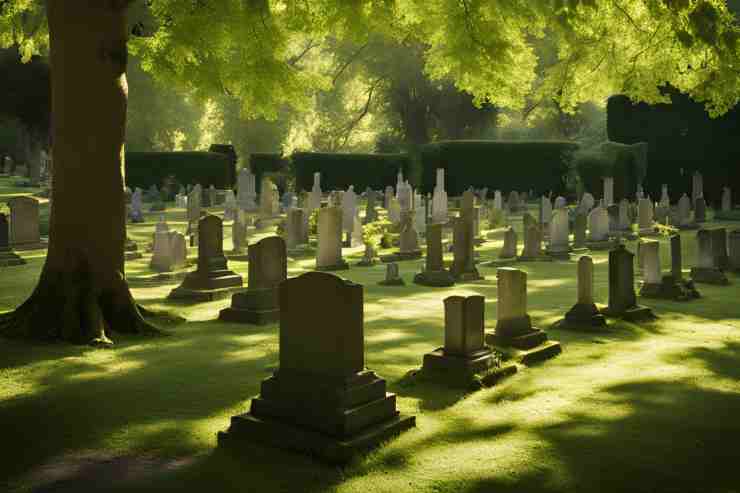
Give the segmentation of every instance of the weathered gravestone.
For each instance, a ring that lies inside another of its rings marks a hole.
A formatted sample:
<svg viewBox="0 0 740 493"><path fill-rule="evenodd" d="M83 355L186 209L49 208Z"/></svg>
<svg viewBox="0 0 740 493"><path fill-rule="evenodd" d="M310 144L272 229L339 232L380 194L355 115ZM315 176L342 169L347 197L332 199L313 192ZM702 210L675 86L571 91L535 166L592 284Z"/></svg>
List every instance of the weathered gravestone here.
<svg viewBox="0 0 740 493"><path fill-rule="evenodd" d="M714 258L714 265L719 269L724 271L728 269L730 265L727 246L727 234L725 228L717 228L711 230L712 246L712 254Z"/></svg>
<svg viewBox="0 0 740 493"><path fill-rule="evenodd" d="M376 250L371 241L365 242L365 248L362 259L355 265L365 267L374 266L379 260Z"/></svg>
<svg viewBox="0 0 740 493"><path fill-rule="evenodd" d="M169 297L175 299L188 299L200 301L209 301L227 296L235 289L242 286L242 278L234 272L228 270L227 261L223 251L223 229L222 220L217 216L208 214L199 221L198 228L198 254L197 269L187 275L180 286L172 290Z"/></svg>
<svg viewBox="0 0 740 493"><path fill-rule="evenodd" d="M536 224L533 224L525 229L524 236L524 245L522 253L518 258L519 261L534 261L551 260L551 257L544 254L542 247L543 234L540 226Z"/></svg>
<svg viewBox="0 0 740 493"><path fill-rule="evenodd" d="M614 204L614 177L603 177L603 203L605 207L607 207Z"/></svg>
<svg viewBox="0 0 740 493"><path fill-rule="evenodd" d="M569 227L569 215L567 210L563 208L557 208L553 213L549 226L550 232L550 238L546 254L555 259L566 260L570 260Z"/></svg>
<svg viewBox="0 0 740 493"><path fill-rule="evenodd" d="M343 270L348 269L349 265L342 257L342 211L340 207L326 207L319 209L318 222L318 244L316 264L316 270L322 271Z"/></svg>
<svg viewBox="0 0 740 493"><path fill-rule="evenodd" d="M614 246L614 242L609 237L609 215L607 211L603 206L599 205L590 212L588 216L588 224L589 234L587 244L588 248L598 250L610 249Z"/></svg>
<svg viewBox="0 0 740 493"><path fill-rule="evenodd" d="M601 312L606 316L624 319L635 322L651 320L655 317L650 309L637 304L634 286L634 255L626 249L625 245L621 244L609 252L609 305Z"/></svg>
<svg viewBox="0 0 740 493"><path fill-rule="evenodd" d="M415 425L414 417L401 416L396 409L396 396L386 392L386 382L364 366L363 287L327 273L310 272L280 283L279 300L281 308L279 338L279 370L262 382L260 394L251 401L250 412L232 417L230 428L218 435L219 444L236 446L240 443L258 442L277 447L306 452L333 463L345 463L359 452L374 447Z"/></svg>
<svg viewBox="0 0 740 493"><path fill-rule="evenodd" d="M287 279L287 260L286 245L283 239L277 236L271 236L249 246L248 281L247 289L233 294L231 306L220 311L219 319L224 321L260 325L267 324L279 320L280 314L278 290L279 284Z"/></svg>
<svg viewBox="0 0 740 493"><path fill-rule="evenodd" d="M584 329L601 328L606 326L606 319L599 311L594 302L593 293L593 259L589 256L583 256L578 259L577 276L577 302L566 314L563 320L557 324L558 328L577 329Z"/></svg>
<svg viewBox="0 0 740 493"><path fill-rule="evenodd" d="M187 249L185 239L183 234L175 231L161 230L154 233L153 252L150 262L150 269L161 272L171 272L182 268L186 265L187 255Z"/></svg>
<svg viewBox="0 0 740 493"><path fill-rule="evenodd" d="M503 246L499 253L498 258L499 261L503 261L516 260L517 255L518 251L518 237L513 227L508 227L504 234L504 241Z"/></svg>
<svg viewBox="0 0 740 493"><path fill-rule="evenodd" d="M683 278L682 269L681 236L677 234L670 237L671 257L671 273L662 275L659 286L654 286L647 287L644 283L641 289L640 295L644 297L651 298L671 299L677 301L688 301L694 299L700 298L700 294L696 289L692 280ZM652 270L651 276L655 278L655 267L650 266L646 255L645 264L646 269Z"/></svg>
<svg viewBox="0 0 740 493"><path fill-rule="evenodd" d="M422 254L418 242L418 234L414 227L413 220L413 211L406 211L402 213L401 226L401 231L399 237L400 243L398 251L392 254L380 257L383 262L392 262L417 259L421 258Z"/></svg>
<svg viewBox="0 0 740 493"><path fill-rule="evenodd" d="M245 215L243 210L240 207L236 212L235 218L232 224L232 250L229 256L230 259L237 260L247 260L248 258L244 256L245 251L248 245L248 228Z"/></svg>
<svg viewBox="0 0 740 493"><path fill-rule="evenodd" d="M384 286L401 286L405 285L404 279L400 277L399 272L399 267L397 263L392 262L386 264L386 278L377 284Z"/></svg>
<svg viewBox="0 0 740 493"><path fill-rule="evenodd" d="M39 201L32 197L23 196L10 199L8 203L10 210L10 245L16 249L35 249L42 248L45 246L41 243L39 225Z"/></svg>
<svg viewBox="0 0 740 493"><path fill-rule="evenodd" d="M285 238L286 248L289 250L295 250L301 245L308 245L308 232L305 226L306 225L305 210L298 208L290 208L287 213L287 217L285 233Z"/></svg>
<svg viewBox="0 0 740 493"><path fill-rule="evenodd" d="M573 231L574 239L572 251L575 252L582 252L586 250L586 242L587 220L587 214L578 211L575 216Z"/></svg>
<svg viewBox="0 0 740 493"><path fill-rule="evenodd" d="M672 223L681 229L696 229L699 227L693 219L692 221L691 211L692 203L690 198L684 193L678 202L677 211L678 221L673 221Z"/></svg>
<svg viewBox="0 0 740 493"><path fill-rule="evenodd" d="M697 259L696 266L691 269L691 277L695 283L701 283L719 285L728 285L729 281L725 274L719 269L715 263L715 258L713 248L713 236L710 230L700 229L697 233Z"/></svg>
<svg viewBox="0 0 740 493"><path fill-rule="evenodd" d="M475 265L474 254L473 229L473 222L471 217L462 216L455 219L454 223L453 256L453 263L451 269L451 273L456 281L466 281L479 280L483 279Z"/></svg>
<svg viewBox="0 0 740 493"><path fill-rule="evenodd" d="M1 213L0 214L0 267L3 267L26 264L25 260L20 257L11 249L10 242L10 238L9 223L6 215Z"/></svg>
<svg viewBox="0 0 740 493"><path fill-rule="evenodd" d="M511 365L502 370L491 348L484 343L485 301L484 296L451 296L444 299L445 321L445 331L444 346L424 355L422 373L436 381L475 389L494 384L502 377L516 372L516 365Z"/></svg>
<svg viewBox="0 0 740 493"><path fill-rule="evenodd" d="M695 202L694 217L696 223L706 222L706 200L702 197L698 197Z"/></svg>
<svg viewBox="0 0 740 493"><path fill-rule="evenodd" d="M660 242L653 240L642 242L640 246L640 254L643 264L643 282L640 291L640 296L647 297L659 297L662 289L662 279L660 259Z"/></svg>
<svg viewBox="0 0 740 493"><path fill-rule="evenodd" d="M444 267L442 241L442 224L438 223L433 223L427 226L425 269L421 272L416 274L414 278L414 283L427 286L442 287L446 287L454 285L455 281L453 275Z"/></svg>
<svg viewBox="0 0 740 493"><path fill-rule="evenodd" d="M521 270L507 267L497 269L498 294L497 313L497 324L494 332L486 333L486 340L488 344L500 349L514 359L526 364L555 356L561 352L561 345L555 341L549 341L544 331L532 326L531 320L527 312L527 273Z"/></svg>

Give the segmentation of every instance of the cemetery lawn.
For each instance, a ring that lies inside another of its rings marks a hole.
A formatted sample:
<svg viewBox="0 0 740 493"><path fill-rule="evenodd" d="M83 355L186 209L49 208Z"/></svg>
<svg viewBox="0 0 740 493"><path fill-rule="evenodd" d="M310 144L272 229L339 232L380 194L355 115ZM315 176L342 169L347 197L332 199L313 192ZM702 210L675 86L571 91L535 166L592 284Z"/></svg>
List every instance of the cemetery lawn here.
<svg viewBox="0 0 740 493"><path fill-rule="evenodd" d="M277 324L259 327L213 321L229 300L187 305L168 302L165 298L178 281L153 281L146 252L143 259L126 263L134 297L147 308L171 310L188 321L168 328L169 337L141 338L112 334L113 349L25 343L0 339L0 491L117 491L238 492L242 491L437 492L740 492L740 477L736 469L740 453L740 276L731 275L732 287L699 286L703 299L686 303L641 300L661 317L650 325L613 324L601 334L548 330L549 336L563 344L563 355L538 366L526 368L497 386L471 394L403 379L408 370L420 367L423 354L443 345L443 298L452 294L486 296L487 327L495 327L497 293L494 267L479 267L486 280L444 288L425 288L410 282L424 260L399 263L406 287L380 287L376 283L384 277L385 266L353 267L339 275L364 285L366 365L387 380L391 392L397 393L400 412L416 415L417 427L345 468L330 467L300 455L252 445L235 455L216 448L216 432L227 429L230 416L246 411L260 384L278 365ZM536 326L547 329L576 302L575 261L517 264L529 273L529 312ZM43 263L44 251L22 251L28 265L0 269L0 312L14 308L31 293ZM607 255L594 252L596 301L607 301ZM159 214L147 214L147 222L129 226L129 233L144 251ZM694 232L684 233L684 269L694 263ZM313 257L289 260L289 277L311 269ZM481 262L495 257L503 242L497 238L480 247ZM184 231L184 210L168 208L170 226ZM0 203L13 193L6 179L0 179ZM362 248L344 249L351 265L360 260ZM667 241L662 239L662 264L667 270L670 259ZM231 268L246 278L246 262L229 262ZM225 251L230 249L230 227L226 227Z"/></svg>

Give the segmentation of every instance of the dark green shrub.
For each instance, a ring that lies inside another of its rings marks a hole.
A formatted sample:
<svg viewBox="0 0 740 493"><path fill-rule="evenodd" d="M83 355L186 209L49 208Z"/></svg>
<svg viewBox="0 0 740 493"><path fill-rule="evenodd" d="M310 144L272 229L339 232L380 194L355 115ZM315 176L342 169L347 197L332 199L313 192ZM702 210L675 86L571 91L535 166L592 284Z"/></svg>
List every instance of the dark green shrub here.
<svg viewBox="0 0 740 493"><path fill-rule="evenodd" d="M285 184L291 174L290 165L290 160L286 158L280 153L251 153L249 159L249 169L255 176L256 191L259 194L261 190L261 180L265 174L274 180L279 189L284 190Z"/></svg>
<svg viewBox="0 0 740 493"><path fill-rule="evenodd" d="M490 191L497 189L505 193L512 190L525 191L533 189L538 193L551 191L555 194L565 194L566 177L568 173L568 163L573 152L578 149L578 143L558 141L445 141L423 146L421 150L422 186L424 194L432 192L436 181L436 168L445 168L445 185L449 196L461 195L470 186L477 188L488 187Z"/></svg>
<svg viewBox="0 0 740 493"><path fill-rule="evenodd" d="M311 190L313 183L313 174L321 171L321 184L322 190L343 190L354 184L356 193L361 193L367 187L377 190L381 190L388 186L395 186L399 169L403 170L405 177L412 179L411 161L407 154L357 154L335 153L318 153L300 152L292 155L292 168L294 172L296 181L296 190Z"/></svg>
<svg viewBox="0 0 740 493"><path fill-rule="evenodd" d="M152 184L160 188L170 174L174 176L177 183L183 185L199 183L205 189L213 184L218 189L234 188L235 164L230 157L222 153L208 152L126 152L125 159L126 185L133 189L137 187L147 190Z"/></svg>

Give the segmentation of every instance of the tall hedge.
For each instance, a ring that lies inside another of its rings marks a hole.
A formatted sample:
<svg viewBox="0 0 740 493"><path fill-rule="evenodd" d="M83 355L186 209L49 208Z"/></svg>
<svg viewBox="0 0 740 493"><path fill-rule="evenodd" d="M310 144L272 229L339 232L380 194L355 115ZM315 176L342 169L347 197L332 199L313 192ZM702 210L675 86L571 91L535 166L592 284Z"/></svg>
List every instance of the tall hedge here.
<svg viewBox="0 0 740 493"><path fill-rule="evenodd" d="M295 174L297 190L311 190L313 183L313 174L321 171L321 186L323 191L330 190L346 189L349 185L353 185L356 192L363 192L367 186L378 191L388 186L395 186L399 169L403 170L405 178L412 175L411 160L407 154L359 154L299 152L292 155L292 167Z"/></svg>
<svg viewBox="0 0 740 493"><path fill-rule="evenodd" d="M217 189L234 188L235 164L231 158L225 154L213 152L125 152L125 161L126 184L131 188L138 187L145 189L154 184L161 188L164 179L170 175L174 175L177 181L182 185L199 183L203 187L214 185Z"/></svg>
<svg viewBox="0 0 740 493"><path fill-rule="evenodd" d="M436 168L445 168L445 186L449 195L460 195L471 186L478 188L486 187L490 190L498 189L506 193L513 190L526 191L532 189L541 194L551 191L555 194L565 194L565 189L569 158L578 148L578 143L563 141L484 141L463 140L459 141L444 141L423 146L421 151L422 173L422 188L425 194L432 192L436 181Z"/></svg>
<svg viewBox="0 0 740 493"><path fill-rule="evenodd" d="M290 160L279 153L251 153L249 159L249 167L251 172L255 175L256 189L257 193L260 193L262 176L266 173L271 174L280 174L282 175L291 173L290 166Z"/></svg>
<svg viewBox="0 0 740 493"><path fill-rule="evenodd" d="M648 165L647 175L643 185L648 193L655 199L660 198L661 184L668 184L671 200L675 203L683 193L691 194L692 173L699 171L704 175L704 194L708 201L715 204L720 201L722 186L728 186L740 192L740 109L739 105L721 118L711 119L701 104L674 90L667 90L673 103L650 105L644 103L634 104L625 96L614 96L609 99L607 107L607 131L610 140L629 144L643 141L648 143Z"/></svg>

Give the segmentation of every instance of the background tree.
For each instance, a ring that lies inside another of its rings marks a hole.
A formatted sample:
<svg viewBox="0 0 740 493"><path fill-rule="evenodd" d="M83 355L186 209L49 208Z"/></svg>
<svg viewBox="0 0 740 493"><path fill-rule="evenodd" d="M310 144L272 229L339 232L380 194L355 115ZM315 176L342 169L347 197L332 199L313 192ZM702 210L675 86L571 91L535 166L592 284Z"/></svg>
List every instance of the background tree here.
<svg viewBox="0 0 740 493"><path fill-rule="evenodd" d="M216 2L181 0L149 2L152 27L136 19L126 22L131 0L75 0L55 1L5 0L0 3L0 45L16 45L24 58L43 47L46 38L50 46L54 188L48 255L37 286L30 298L0 322L0 332L9 335L106 343L108 331L150 332L125 282L123 256L125 233L122 162L127 100L127 42L132 29L153 34L132 44L145 69L179 86L196 88L213 96L230 95L240 100L244 114L274 118L281 106L306 106L317 89L326 89L330 81L324 76L290 62L305 49L306 43L332 37L363 42L372 30L404 39L412 33L426 44L425 71L433 79L453 79L457 88L474 95L474 102L521 110L530 96L552 98L566 111L585 101L602 100L615 92L652 103L665 100L658 87L669 84L703 102L712 115L725 112L740 99L738 28L724 0L545 0L541 1L459 0L337 1L220 0ZM543 36L551 31L558 47L558 60L535 87L537 61L532 41Z"/></svg>

